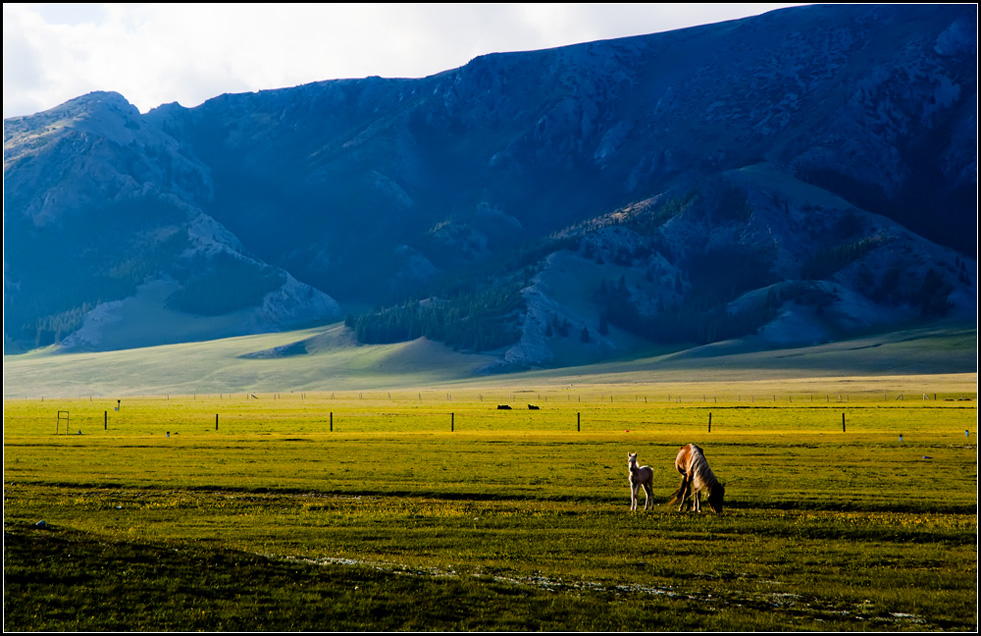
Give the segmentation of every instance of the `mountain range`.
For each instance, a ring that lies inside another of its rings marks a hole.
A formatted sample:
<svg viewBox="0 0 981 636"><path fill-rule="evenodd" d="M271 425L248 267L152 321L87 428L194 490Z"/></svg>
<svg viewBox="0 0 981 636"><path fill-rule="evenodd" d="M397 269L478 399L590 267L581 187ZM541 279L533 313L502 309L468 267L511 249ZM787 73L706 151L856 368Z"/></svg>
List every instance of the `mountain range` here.
<svg viewBox="0 0 981 636"><path fill-rule="evenodd" d="M861 333L953 318L977 321L977 5L810 5L696 28L545 50L480 56L463 67L420 79L365 78L214 97L194 109L170 103L142 114L117 92L93 92L36 115L4 119L4 346L6 354L55 345L60 351L100 351L268 332L343 322L360 344L428 338L458 350L493 354L493 371L597 361L649 346L741 339L761 347L812 345ZM300 344L269 355L301 355Z"/></svg>

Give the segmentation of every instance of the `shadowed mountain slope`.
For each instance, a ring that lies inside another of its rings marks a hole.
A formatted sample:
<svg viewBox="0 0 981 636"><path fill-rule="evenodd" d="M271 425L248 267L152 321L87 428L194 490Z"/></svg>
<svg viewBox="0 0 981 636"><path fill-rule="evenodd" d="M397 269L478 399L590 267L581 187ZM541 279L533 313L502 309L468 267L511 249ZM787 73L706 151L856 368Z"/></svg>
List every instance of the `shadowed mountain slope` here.
<svg viewBox="0 0 981 636"><path fill-rule="evenodd" d="M763 347L826 342L867 330L955 316L976 318L976 7L968 5L815 5L692 29L532 52L487 55L431 78L342 80L215 98L191 110L172 103L142 115L116 93L89 94L45 113L5 121L5 346L17 349L59 342L66 349L109 349L274 330L339 319L345 306L348 326L361 342L385 343L428 338L461 350L491 352L500 370L601 360L650 343L702 343L747 336Z"/></svg>

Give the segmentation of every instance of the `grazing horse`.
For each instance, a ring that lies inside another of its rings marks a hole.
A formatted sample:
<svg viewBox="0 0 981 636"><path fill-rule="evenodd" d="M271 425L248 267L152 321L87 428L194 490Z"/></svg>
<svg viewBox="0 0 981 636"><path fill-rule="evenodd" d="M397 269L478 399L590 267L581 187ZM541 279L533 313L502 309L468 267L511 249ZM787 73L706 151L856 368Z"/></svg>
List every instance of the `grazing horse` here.
<svg viewBox="0 0 981 636"><path fill-rule="evenodd" d="M679 511L683 510L689 494L693 500L692 505L692 511L701 512L701 493L704 489L708 495L708 502L713 511L717 513L722 513L725 487L715 476L709 467L701 448L693 444L689 444L680 448L675 463L676 470L682 475L681 485L670 500L669 505L680 502Z"/></svg>
<svg viewBox="0 0 981 636"><path fill-rule="evenodd" d="M645 494L645 511L649 509L650 504L650 500L653 495L652 485L653 483L653 470L648 466L637 466L637 453L628 453L628 462L629 480L631 491L631 511L637 510L638 496L638 488L643 487Z"/></svg>

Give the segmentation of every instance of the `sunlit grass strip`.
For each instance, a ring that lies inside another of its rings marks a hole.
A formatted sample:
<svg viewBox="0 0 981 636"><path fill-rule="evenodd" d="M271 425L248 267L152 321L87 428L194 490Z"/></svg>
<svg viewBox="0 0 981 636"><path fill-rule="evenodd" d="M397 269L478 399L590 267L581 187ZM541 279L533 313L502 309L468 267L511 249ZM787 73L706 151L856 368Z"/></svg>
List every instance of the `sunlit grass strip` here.
<svg viewBox="0 0 981 636"><path fill-rule="evenodd" d="M5 435L54 433L131 435L225 433L413 432L470 431L610 432L619 430L658 432L677 430L728 432L759 430L797 432L880 432L898 435L924 431L945 422L949 432L970 435L976 407L975 396L931 400L859 399L838 403L804 400L761 400L757 402L681 401L657 402L623 394L589 400L535 399L548 397L537 392L518 401L509 394L493 400L483 394L464 393L441 398L377 395L282 396L273 398L194 396L142 398L119 400L6 400L4 406ZM510 406L512 410L497 410L498 405Z"/></svg>

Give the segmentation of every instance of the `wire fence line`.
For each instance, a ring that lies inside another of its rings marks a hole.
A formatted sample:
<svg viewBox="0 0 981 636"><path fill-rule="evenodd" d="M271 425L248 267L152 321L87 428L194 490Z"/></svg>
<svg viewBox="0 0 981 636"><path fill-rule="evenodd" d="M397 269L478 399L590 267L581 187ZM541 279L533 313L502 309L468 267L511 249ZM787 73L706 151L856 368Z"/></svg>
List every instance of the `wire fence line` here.
<svg viewBox="0 0 981 636"><path fill-rule="evenodd" d="M4 412L4 434L94 434L103 433L137 435L205 433L257 434L501 432L556 433L562 432L667 434L693 432L705 433L748 433L792 431L815 433L910 432L936 430L939 422L952 433L957 432L969 437L976 428L976 406L936 404L886 408L867 405L771 406L744 407L689 404L681 408L623 408L600 403L560 407L543 404L533 409L503 408L504 404L477 405L470 403L458 409L445 405L440 408L409 408L402 406L381 410L376 403L361 409L349 401L335 410L324 404L305 408L278 408L271 406L219 410L189 409L187 403L172 402L170 406L150 401L100 410L84 402L33 409L28 413Z"/></svg>
<svg viewBox="0 0 981 636"><path fill-rule="evenodd" d="M810 392L713 394L672 389L658 394L631 391L629 387L581 387L572 385L540 389L498 388L487 390L318 391L206 393L16 400L4 401L4 434L86 434L169 435L211 433L266 434L495 432L697 434L779 431L826 433L882 432L897 435L936 428L940 421L945 429L970 437L976 427L976 394L868 391L855 393Z"/></svg>
<svg viewBox="0 0 981 636"><path fill-rule="evenodd" d="M527 391L475 393L471 392L456 397L450 392L349 392L274 392L270 393L250 392L172 394L125 396L78 395L71 397L52 397L4 396L4 401L30 400L45 403L113 401L142 402L199 401L257 402L268 401L338 401L441 402L451 403L455 401L486 403L500 402L511 405L530 400L547 404L566 403L588 404L592 403L679 404L732 404L763 405L771 403L848 403L854 401L868 402L937 401L974 401L977 397L960 393L917 392L887 392L869 391L856 394L819 392L803 393L752 393L714 394L685 392L656 394L624 393L548 393Z"/></svg>

